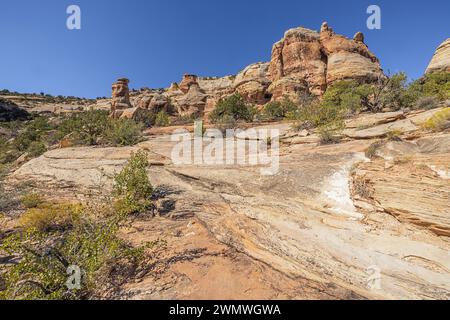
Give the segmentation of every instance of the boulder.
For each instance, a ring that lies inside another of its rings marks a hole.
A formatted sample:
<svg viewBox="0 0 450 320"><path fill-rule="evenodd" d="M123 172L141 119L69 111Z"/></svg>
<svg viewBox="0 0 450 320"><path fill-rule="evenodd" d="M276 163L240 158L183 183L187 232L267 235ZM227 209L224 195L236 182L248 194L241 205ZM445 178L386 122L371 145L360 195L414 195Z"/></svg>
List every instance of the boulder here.
<svg viewBox="0 0 450 320"><path fill-rule="evenodd" d="M449 38L443 42L437 49L426 71L426 74L445 71L450 72L450 38Z"/></svg>

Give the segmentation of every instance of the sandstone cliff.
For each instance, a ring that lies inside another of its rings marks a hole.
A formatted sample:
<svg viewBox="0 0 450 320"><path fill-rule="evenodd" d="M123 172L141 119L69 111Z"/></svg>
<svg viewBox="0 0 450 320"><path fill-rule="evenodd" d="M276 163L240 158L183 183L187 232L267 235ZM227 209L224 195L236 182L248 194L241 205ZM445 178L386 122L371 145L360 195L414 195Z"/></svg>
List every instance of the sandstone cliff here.
<svg viewBox="0 0 450 320"><path fill-rule="evenodd" d="M336 34L325 22L319 32L301 27L289 30L285 34L283 38L273 46L271 61L252 64L245 68L235 76L217 77L201 77L191 74L185 74L179 83L173 83L171 87L160 92L148 91L141 92L131 99L131 103L136 107L153 111L166 110L169 105L173 105L180 116L203 116L207 114L213 109L220 98L227 96L236 92L242 95L247 102L257 105L263 105L272 100L278 100L286 96L294 99L303 93L308 93L318 96L322 95L329 85L340 80L355 80L366 83L373 82L384 76L379 61L364 42L364 35L358 31L352 40ZM120 99L119 104L128 103L126 95L122 96L116 93L113 101ZM124 84L119 80L115 85L118 92L123 89Z"/></svg>
<svg viewBox="0 0 450 320"><path fill-rule="evenodd" d="M450 72L450 38L449 38L443 42L437 49L426 71L426 75L434 72L446 71Z"/></svg>

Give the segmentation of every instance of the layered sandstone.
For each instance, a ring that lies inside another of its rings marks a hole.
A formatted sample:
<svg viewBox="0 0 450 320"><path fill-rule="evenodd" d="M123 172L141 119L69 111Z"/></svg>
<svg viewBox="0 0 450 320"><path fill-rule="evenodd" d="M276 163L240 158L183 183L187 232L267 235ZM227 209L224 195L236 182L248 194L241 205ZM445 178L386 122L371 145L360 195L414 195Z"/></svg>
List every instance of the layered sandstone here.
<svg viewBox="0 0 450 320"><path fill-rule="evenodd" d="M426 75L431 73L445 71L450 72L450 38L449 38L443 42L437 49L426 71Z"/></svg>
<svg viewBox="0 0 450 320"><path fill-rule="evenodd" d="M283 39L276 43L273 47L269 73L272 83L269 89L275 99L285 96L295 97L302 92L307 92L317 96L322 95L328 86L339 80L356 80L360 82L369 83L378 80L383 74L379 61L364 43L364 35L359 31L352 40L337 34L324 22L321 29L320 33L303 27L292 29L286 32Z"/></svg>
<svg viewBox="0 0 450 320"><path fill-rule="evenodd" d="M220 99L238 92L248 103L261 106L271 101L280 99L286 96L294 100L304 93L320 96L324 93L328 86L339 80L356 80L363 83L374 82L384 76L378 60L364 42L364 36L360 31L351 39L336 34L325 22L319 32L301 27L289 30L285 34L283 38L273 46L271 61L252 64L245 68L235 76L215 77L202 77L192 74L185 74L179 83L172 83L169 89L159 90L148 90L142 91L130 100L128 90L128 79L121 79L113 85L113 93L112 110L128 109L132 107L145 109L152 112L167 111L173 106L180 116L206 116L215 106Z"/></svg>
<svg viewBox="0 0 450 320"><path fill-rule="evenodd" d="M111 115L116 118L120 117L123 111L132 107L130 100L129 88L128 83L129 85L129 80L125 78L121 78L116 81L112 86L112 92L111 111Z"/></svg>

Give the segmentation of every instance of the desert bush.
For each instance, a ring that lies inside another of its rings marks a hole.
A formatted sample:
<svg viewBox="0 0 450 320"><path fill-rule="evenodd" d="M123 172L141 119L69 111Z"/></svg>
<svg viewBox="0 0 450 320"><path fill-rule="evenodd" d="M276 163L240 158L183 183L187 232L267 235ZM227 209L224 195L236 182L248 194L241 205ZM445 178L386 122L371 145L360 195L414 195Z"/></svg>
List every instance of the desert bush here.
<svg viewBox="0 0 450 320"><path fill-rule="evenodd" d="M106 144L114 146L129 146L134 145L142 141L142 134L143 126L141 123L137 123L133 120L129 119L119 119L117 120L111 120L108 125L104 133L104 137L103 139Z"/></svg>
<svg viewBox="0 0 450 320"><path fill-rule="evenodd" d="M43 232L46 228L26 227L6 238L0 246L0 254L7 256L15 256L20 258L16 264L9 266L1 266L4 282L4 286L0 290L0 299L34 300L32 299L57 300L88 299L100 296L102 290L106 291L117 286L133 274L143 257L145 247L133 248L117 236L122 220L115 218L107 218L104 214L100 217L92 209L84 207L76 219L72 219L69 228L59 228L53 229L49 232ZM78 266L82 272L81 285L80 289L68 290L66 284L68 277L67 270L69 266ZM50 219L39 213L27 218L38 226L49 224ZM57 217L63 219L72 216L72 207L67 205L66 210L62 207L58 211ZM49 217L54 218L55 213L53 209L46 211Z"/></svg>
<svg viewBox="0 0 450 320"><path fill-rule="evenodd" d="M340 137L337 135L343 130L344 126L344 123L339 121L335 121L328 124L320 126L318 129L318 133L320 138L320 143L323 144L330 144L337 143L340 141Z"/></svg>
<svg viewBox="0 0 450 320"><path fill-rule="evenodd" d="M437 132L446 130L446 129L450 128L450 108L445 108L445 109L438 112L423 124L423 126L425 129Z"/></svg>
<svg viewBox="0 0 450 320"><path fill-rule="evenodd" d="M41 141L33 141L29 146L27 149L28 157L33 158L38 157L45 153L47 151L47 147L46 144Z"/></svg>
<svg viewBox="0 0 450 320"><path fill-rule="evenodd" d="M438 101L442 101L450 98L450 72L437 72L425 76L411 83L406 91L405 96L411 106L418 102L419 98L430 97L435 97Z"/></svg>
<svg viewBox="0 0 450 320"><path fill-rule="evenodd" d="M65 230L73 226L80 215L81 207L77 205L65 204L54 204L42 202L31 208L20 217L19 223L22 228L39 232L51 232L57 230Z"/></svg>
<svg viewBox="0 0 450 320"><path fill-rule="evenodd" d="M289 114L291 114L297 110L298 106L292 101L288 98L284 97L282 101L270 102L266 104L263 111L263 115L269 119L273 120L282 119L288 117Z"/></svg>
<svg viewBox="0 0 450 320"><path fill-rule="evenodd" d="M347 112L357 112L361 110L367 103L369 95L372 93L372 88L368 85L361 85L355 81L338 81L328 88L324 94L321 104L322 106L326 106L341 110L345 110Z"/></svg>
<svg viewBox="0 0 450 320"><path fill-rule="evenodd" d="M153 192L153 188L149 180L147 169L148 169L149 165L146 151L140 151L136 153L133 153L127 165L123 168L121 172L115 175L114 180L114 195L119 198L117 202L117 209L120 213L127 214L132 214L150 210L152 207L152 203L151 199Z"/></svg>
<svg viewBox="0 0 450 320"><path fill-rule="evenodd" d="M439 105L439 99L435 96L427 96L423 97L419 97L413 106L414 109L426 109L426 110L430 109L434 109L438 107Z"/></svg>
<svg viewBox="0 0 450 320"><path fill-rule="evenodd" d="M401 137L403 133L402 131L398 130L392 130L388 132L387 131L386 137L388 141L402 141Z"/></svg>
<svg viewBox="0 0 450 320"><path fill-rule="evenodd" d="M28 209L35 208L37 207L44 202L42 198L39 194L35 193L27 193L21 197L21 202L24 207Z"/></svg>
<svg viewBox="0 0 450 320"><path fill-rule="evenodd" d="M373 198L374 193L372 184L370 180L364 177L354 177L352 184L352 189L354 194L355 194L363 199L368 199Z"/></svg>
<svg viewBox="0 0 450 320"><path fill-rule="evenodd" d="M145 112L140 112L136 113L135 117L133 118L137 123L141 123L143 126L148 128L153 126L155 125L156 117L157 116L155 113L148 110L143 111Z"/></svg>
<svg viewBox="0 0 450 320"><path fill-rule="evenodd" d="M231 117L237 121L252 121L254 116L256 112L253 106L247 104L242 97L238 94L234 94L228 97L220 99L215 108L210 115L210 119L212 123L216 123L220 122L223 118L227 117Z"/></svg>
<svg viewBox="0 0 450 320"><path fill-rule="evenodd" d="M171 123L170 119L166 112L165 113L162 109L156 116L155 122L155 126L162 127L166 127L170 125Z"/></svg>
<svg viewBox="0 0 450 320"><path fill-rule="evenodd" d="M90 110L85 112L73 114L62 121L58 128L61 138L70 134L73 134L78 143L90 145L97 145L100 141L108 127L109 121L108 112L99 110Z"/></svg>

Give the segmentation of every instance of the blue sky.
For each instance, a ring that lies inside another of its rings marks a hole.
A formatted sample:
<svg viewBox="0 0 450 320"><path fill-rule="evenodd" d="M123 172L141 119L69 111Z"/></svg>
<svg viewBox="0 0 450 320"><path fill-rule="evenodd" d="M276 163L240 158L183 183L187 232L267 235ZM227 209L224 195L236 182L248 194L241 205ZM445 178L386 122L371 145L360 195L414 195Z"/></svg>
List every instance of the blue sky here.
<svg viewBox="0 0 450 320"><path fill-rule="evenodd" d="M423 74L437 46L450 35L450 0L409 1L403 0L387 1L343 0L339 1L267 0L95 0L0 0L0 88L24 92L43 92L55 95L69 95L89 97L109 96L112 82L117 78L125 76L131 79L131 87L167 87L172 82L179 81L183 73L193 73L202 76L221 76L236 73L249 64L270 59L272 45L282 37L285 30L293 27L300 26L318 30L323 21L327 21L336 32L351 37L358 31L363 31L370 49L379 57L385 70L391 72L406 71L411 78L418 78ZM372 4L380 5L382 12L382 30L368 30L366 26L366 8ZM70 31L66 27L66 8L72 4L80 5L82 13L82 29Z"/></svg>

